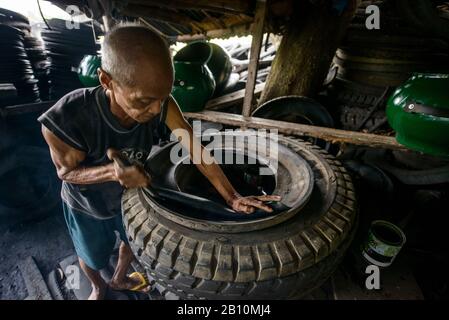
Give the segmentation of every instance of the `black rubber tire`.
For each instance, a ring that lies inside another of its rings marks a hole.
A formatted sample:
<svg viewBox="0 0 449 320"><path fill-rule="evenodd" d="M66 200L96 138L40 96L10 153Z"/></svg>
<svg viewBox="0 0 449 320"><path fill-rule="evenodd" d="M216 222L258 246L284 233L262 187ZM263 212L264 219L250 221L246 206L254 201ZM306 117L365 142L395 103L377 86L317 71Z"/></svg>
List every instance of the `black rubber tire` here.
<svg viewBox="0 0 449 320"><path fill-rule="evenodd" d="M387 47L351 47L340 46L338 50L340 57L357 57L355 56L371 58L390 59L399 59L403 61L426 61L433 59L442 59L446 58L446 62L449 54L443 52L435 51L433 48L423 47L410 48L406 50L402 49L404 48Z"/></svg>
<svg viewBox="0 0 449 320"><path fill-rule="evenodd" d="M305 295L312 290L322 285L337 266L352 238L356 223L356 201L351 178L342 165L332 156L317 146L293 138L280 136L278 141L303 157L312 168L315 183L310 200L297 214L288 220L261 230L231 233L203 231L187 226L204 222L186 219L184 224L177 223L167 218L167 214L153 202L147 202L142 189L130 189L125 191L122 202L124 224L132 248L138 260L145 268L149 278L170 293L178 296L182 299L295 299Z"/></svg>
<svg viewBox="0 0 449 320"><path fill-rule="evenodd" d="M373 152L372 154L368 154L366 157L370 164L374 164L397 179L397 180L406 185L417 186L427 186L449 184L449 164L442 161L439 165L435 161L435 166L421 169L414 169L400 164L395 158L394 154L390 154L389 152L381 153L377 153ZM408 155L410 163L411 161L412 163L414 155ZM426 161L431 165L432 161L430 158Z"/></svg>
<svg viewBox="0 0 449 320"><path fill-rule="evenodd" d="M370 109L364 108L360 108L354 105L343 105L338 107L340 114L340 120L342 128L346 130L361 130L360 127L362 123L365 119ZM385 117L385 110L376 110L371 116L364 124L362 129L370 130L381 125L384 121ZM384 125L388 127L386 123Z"/></svg>
<svg viewBox="0 0 449 320"><path fill-rule="evenodd" d="M334 121L332 117L325 107L316 101L310 98L301 96L290 95L275 98L264 103L252 112L252 116L276 120L287 121L298 123L303 123L311 125L334 128ZM311 139L309 141L327 150L330 148L330 143L319 139Z"/></svg>
<svg viewBox="0 0 449 320"><path fill-rule="evenodd" d="M448 45L446 41L437 37L417 37L413 34L408 36L393 34L386 34L382 31L376 30L367 31L366 29L363 30L353 30L347 34L343 41L342 46L345 47L372 47L377 48L382 47L403 49L406 50L410 48L412 49L421 48L432 48L436 51L444 51Z"/></svg>

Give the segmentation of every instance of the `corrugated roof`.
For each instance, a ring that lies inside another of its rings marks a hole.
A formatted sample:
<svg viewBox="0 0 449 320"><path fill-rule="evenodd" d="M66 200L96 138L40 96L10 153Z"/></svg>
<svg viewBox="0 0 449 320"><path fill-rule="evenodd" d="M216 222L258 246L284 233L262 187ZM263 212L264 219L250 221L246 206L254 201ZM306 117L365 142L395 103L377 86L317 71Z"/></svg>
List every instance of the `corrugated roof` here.
<svg viewBox="0 0 449 320"><path fill-rule="evenodd" d="M249 26L253 21L255 4L256 0L196 0L167 0L163 1L145 0L128 0L126 1L113 1L113 11L112 16L118 19L135 18L139 18L153 28L157 30L164 35L170 37L175 37L185 35L206 35L213 34L217 35L229 33L226 35L239 34L241 35L249 33ZM49 0L53 3L63 8L69 5L76 5L82 9L95 2L91 0ZM103 7L97 4L90 7L96 9L94 13L99 18L103 13Z"/></svg>

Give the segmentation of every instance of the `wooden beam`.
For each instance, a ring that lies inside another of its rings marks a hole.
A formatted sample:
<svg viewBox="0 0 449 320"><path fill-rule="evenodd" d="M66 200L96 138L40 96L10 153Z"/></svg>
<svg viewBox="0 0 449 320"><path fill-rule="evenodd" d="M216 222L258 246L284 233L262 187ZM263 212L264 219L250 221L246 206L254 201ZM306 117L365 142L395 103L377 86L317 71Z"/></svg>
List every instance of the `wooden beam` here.
<svg viewBox="0 0 449 320"><path fill-rule="evenodd" d="M176 40L182 42L186 42L190 41L207 39L214 38L218 38L236 36L243 36L249 34L251 24L249 22L241 24L235 25L228 28L224 29L209 30L204 33L200 34L181 35L177 36Z"/></svg>
<svg viewBox="0 0 449 320"><path fill-rule="evenodd" d="M176 41L181 42L186 42L200 40L205 40L209 38L207 35L207 31L206 34L196 34L180 35L176 37Z"/></svg>
<svg viewBox="0 0 449 320"><path fill-rule="evenodd" d="M246 91L244 99L242 112L243 116L249 116L251 112L252 104L254 95L254 91L256 80L259 61L259 57L262 45L264 25L266 9L266 0L258 0L256 7L256 14L253 26L252 32L253 36L251 45L249 66L248 67L248 76L246 85L245 89Z"/></svg>
<svg viewBox="0 0 449 320"><path fill-rule="evenodd" d="M242 89L219 97L209 100L206 105L204 109L211 110L219 110L231 105L242 102L244 98L245 94L245 89ZM254 94L257 98L263 90L265 83L260 83L262 84L257 84L254 91Z"/></svg>
<svg viewBox="0 0 449 320"><path fill-rule="evenodd" d="M102 17L103 24L104 30L105 32L109 32L112 27L113 27L114 23L111 17L112 16L105 15L103 16Z"/></svg>
<svg viewBox="0 0 449 320"><path fill-rule="evenodd" d="M232 126L271 130L276 128L280 134L318 138L335 143L344 143L369 147L405 151L410 150L396 142L394 137L343 130L323 127L299 124L289 122L266 119L254 117L246 117L239 115L227 113L211 111L205 111L197 113L184 113L184 116L188 118L220 123Z"/></svg>
<svg viewBox="0 0 449 320"><path fill-rule="evenodd" d="M213 29L221 29L226 28L226 24L224 24L221 20L217 18L213 18L208 12L209 11L204 10L200 10L202 14L204 14L211 23L215 26Z"/></svg>
<svg viewBox="0 0 449 320"><path fill-rule="evenodd" d="M234 26L246 23L251 23L253 22L253 18L247 16L241 15L226 15L219 19L211 17L209 18L204 19L200 22L195 22L198 25L203 29L206 30L213 30L230 28ZM224 26L218 27L217 28L217 23L220 22ZM191 21L194 22L193 20Z"/></svg>
<svg viewBox="0 0 449 320"><path fill-rule="evenodd" d="M171 8L190 9L199 9L213 11L223 13L223 12L244 13L251 13L253 6L254 1L242 0L166 0L162 1L158 0L128 0L129 3L133 3L145 5L150 4L156 5L159 7Z"/></svg>
<svg viewBox="0 0 449 320"><path fill-rule="evenodd" d="M229 15L225 16L220 19L216 19L212 17L207 17L202 21L199 22L192 19L187 15L167 9L163 8L162 9L155 6L151 6L132 4L130 4L120 10L121 14L133 17L143 18L156 20L174 25L181 25L189 27L192 29L192 34L197 33L203 34L206 33L211 38L215 36L219 30L223 30L229 32L233 32L234 27L244 24L248 26L253 20L252 18L244 15ZM217 29L217 24L219 23L227 26L225 29ZM184 37L186 39L190 36L180 36L180 39ZM187 41L189 40L179 40L180 41ZM179 30L177 33L181 33ZM202 34L201 37L205 37ZM197 37L196 35L192 37Z"/></svg>
<svg viewBox="0 0 449 320"><path fill-rule="evenodd" d="M155 7L140 5L130 4L120 10L121 14L133 17L144 17L165 22L187 26L191 26L191 20L185 15L183 15L171 10L162 9Z"/></svg>
<svg viewBox="0 0 449 320"><path fill-rule="evenodd" d="M169 36L163 33L144 18L140 17L139 20L141 22L146 26L156 33L160 36L164 38L165 39L169 38Z"/></svg>

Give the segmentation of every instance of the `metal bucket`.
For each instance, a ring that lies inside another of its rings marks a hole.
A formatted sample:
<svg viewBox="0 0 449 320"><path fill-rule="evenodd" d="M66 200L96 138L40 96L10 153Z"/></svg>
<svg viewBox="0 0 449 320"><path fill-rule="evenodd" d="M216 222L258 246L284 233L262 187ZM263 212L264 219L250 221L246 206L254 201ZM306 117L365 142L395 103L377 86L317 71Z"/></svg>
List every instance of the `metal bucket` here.
<svg viewBox="0 0 449 320"><path fill-rule="evenodd" d="M367 238L362 247L362 255L368 262L381 267L387 267L391 265L406 241L406 236L400 228L390 222L381 220L377 220L372 222Z"/></svg>

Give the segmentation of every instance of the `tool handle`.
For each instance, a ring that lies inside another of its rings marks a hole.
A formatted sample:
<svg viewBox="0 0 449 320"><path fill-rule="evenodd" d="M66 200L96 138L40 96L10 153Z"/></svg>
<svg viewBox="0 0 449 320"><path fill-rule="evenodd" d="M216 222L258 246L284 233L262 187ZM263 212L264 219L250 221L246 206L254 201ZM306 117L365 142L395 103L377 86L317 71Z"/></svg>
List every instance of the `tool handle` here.
<svg viewBox="0 0 449 320"><path fill-rule="evenodd" d="M126 160L122 158L121 154L117 150L110 148L107 151L107 157L112 161L113 161L122 169L126 168L127 166L125 162Z"/></svg>

